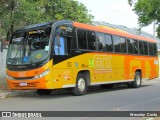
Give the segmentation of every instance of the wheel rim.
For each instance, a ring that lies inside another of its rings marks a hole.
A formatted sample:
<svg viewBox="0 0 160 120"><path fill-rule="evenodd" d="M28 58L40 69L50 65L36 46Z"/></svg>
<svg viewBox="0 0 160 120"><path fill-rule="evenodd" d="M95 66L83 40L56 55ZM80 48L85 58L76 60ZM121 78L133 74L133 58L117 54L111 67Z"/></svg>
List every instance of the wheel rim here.
<svg viewBox="0 0 160 120"><path fill-rule="evenodd" d="M141 80L139 75L136 76L136 81L137 85L140 85L140 82Z"/></svg>
<svg viewBox="0 0 160 120"><path fill-rule="evenodd" d="M78 85L77 83L78 87L78 90L82 92L85 90L85 80L82 78L81 77L78 81Z"/></svg>

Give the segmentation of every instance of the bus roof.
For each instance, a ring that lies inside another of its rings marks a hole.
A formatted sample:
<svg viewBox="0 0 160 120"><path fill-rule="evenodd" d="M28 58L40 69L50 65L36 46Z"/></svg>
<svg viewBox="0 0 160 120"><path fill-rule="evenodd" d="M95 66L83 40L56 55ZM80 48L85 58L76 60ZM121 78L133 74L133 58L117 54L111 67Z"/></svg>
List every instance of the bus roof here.
<svg viewBox="0 0 160 120"><path fill-rule="evenodd" d="M136 35L126 32L114 29L109 29L111 28L105 27L106 28L102 27L94 26L82 23L74 22L73 21L73 26L75 26L75 27L84 29L91 30L99 32L101 32L109 34L116 35L129 38L134 39L141 40L145 41L152 42L156 43L157 41L153 39L149 38Z"/></svg>
<svg viewBox="0 0 160 120"><path fill-rule="evenodd" d="M134 34L128 33L128 32L116 29L112 28L114 29L112 29L109 27L95 26L87 24L77 22L73 22L73 26L78 28L90 30L94 31L101 32L109 34L116 35L129 38L134 39L146 41L157 43L155 42L158 42L154 39L149 38L147 37L139 36ZM16 30L14 31L27 31L33 29L39 28L47 26L51 26L54 22L45 22L43 23L35 24L27 26L24 27ZM60 23L71 22L72 24L72 21L65 20L61 20L56 22L56 23Z"/></svg>
<svg viewBox="0 0 160 120"><path fill-rule="evenodd" d="M58 20L60 21L46 22L37 24L33 24L28 26L25 26L19 29L15 30L16 31L26 31L34 29L36 29L44 27L51 26L55 23L61 25L59 24L68 23L72 23L72 21L68 20Z"/></svg>

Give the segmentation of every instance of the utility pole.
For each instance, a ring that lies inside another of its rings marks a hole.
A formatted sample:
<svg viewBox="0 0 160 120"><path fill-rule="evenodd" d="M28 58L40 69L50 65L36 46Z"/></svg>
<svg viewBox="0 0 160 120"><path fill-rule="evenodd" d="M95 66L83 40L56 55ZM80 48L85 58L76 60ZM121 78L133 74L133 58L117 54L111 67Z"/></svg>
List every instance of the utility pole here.
<svg viewBox="0 0 160 120"><path fill-rule="evenodd" d="M154 19L153 24L153 33L154 39L156 37L155 34L155 26L156 24Z"/></svg>

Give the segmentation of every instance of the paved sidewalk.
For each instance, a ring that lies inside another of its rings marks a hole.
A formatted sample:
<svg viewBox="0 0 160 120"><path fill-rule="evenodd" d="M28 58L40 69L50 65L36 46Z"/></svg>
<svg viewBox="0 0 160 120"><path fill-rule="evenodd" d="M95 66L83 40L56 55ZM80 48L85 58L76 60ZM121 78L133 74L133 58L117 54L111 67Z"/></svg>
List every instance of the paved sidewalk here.
<svg viewBox="0 0 160 120"><path fill-rule="evenodd" d="M0 97L2 97L2 94L8 92L9 92L7 84L5 78L6 74L5 70L6 66L6 58L7 50L2 51L4 52L0 52Z"/></svg>

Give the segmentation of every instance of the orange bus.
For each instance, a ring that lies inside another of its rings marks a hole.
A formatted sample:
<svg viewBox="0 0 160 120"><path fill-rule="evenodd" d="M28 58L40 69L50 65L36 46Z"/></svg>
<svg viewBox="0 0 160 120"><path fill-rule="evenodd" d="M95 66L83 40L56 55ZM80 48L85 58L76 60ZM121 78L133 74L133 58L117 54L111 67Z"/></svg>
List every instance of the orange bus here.
<svg viewBox="0 0 160 120"><path fill-rule="evenodd" d="M157 45L154 39L144 37L131 34L117 30L106 28L98 27L90 25L66 20L61 21L42 23L28 26L21 29L16 30L13 34L10 40L9 45L6 64L7 64L6 77L8 83L9 89L14 90L37 90L37 93L41 95L50 95L53 89L69 88L72 90L74 95L81 95L85 94L89 86L95 85L99 85L103 87L111 86L115 83L127 83L131 87L138 88L141 86L142 80L147 79L152 79L158 77L158 66Z"/></svg>

